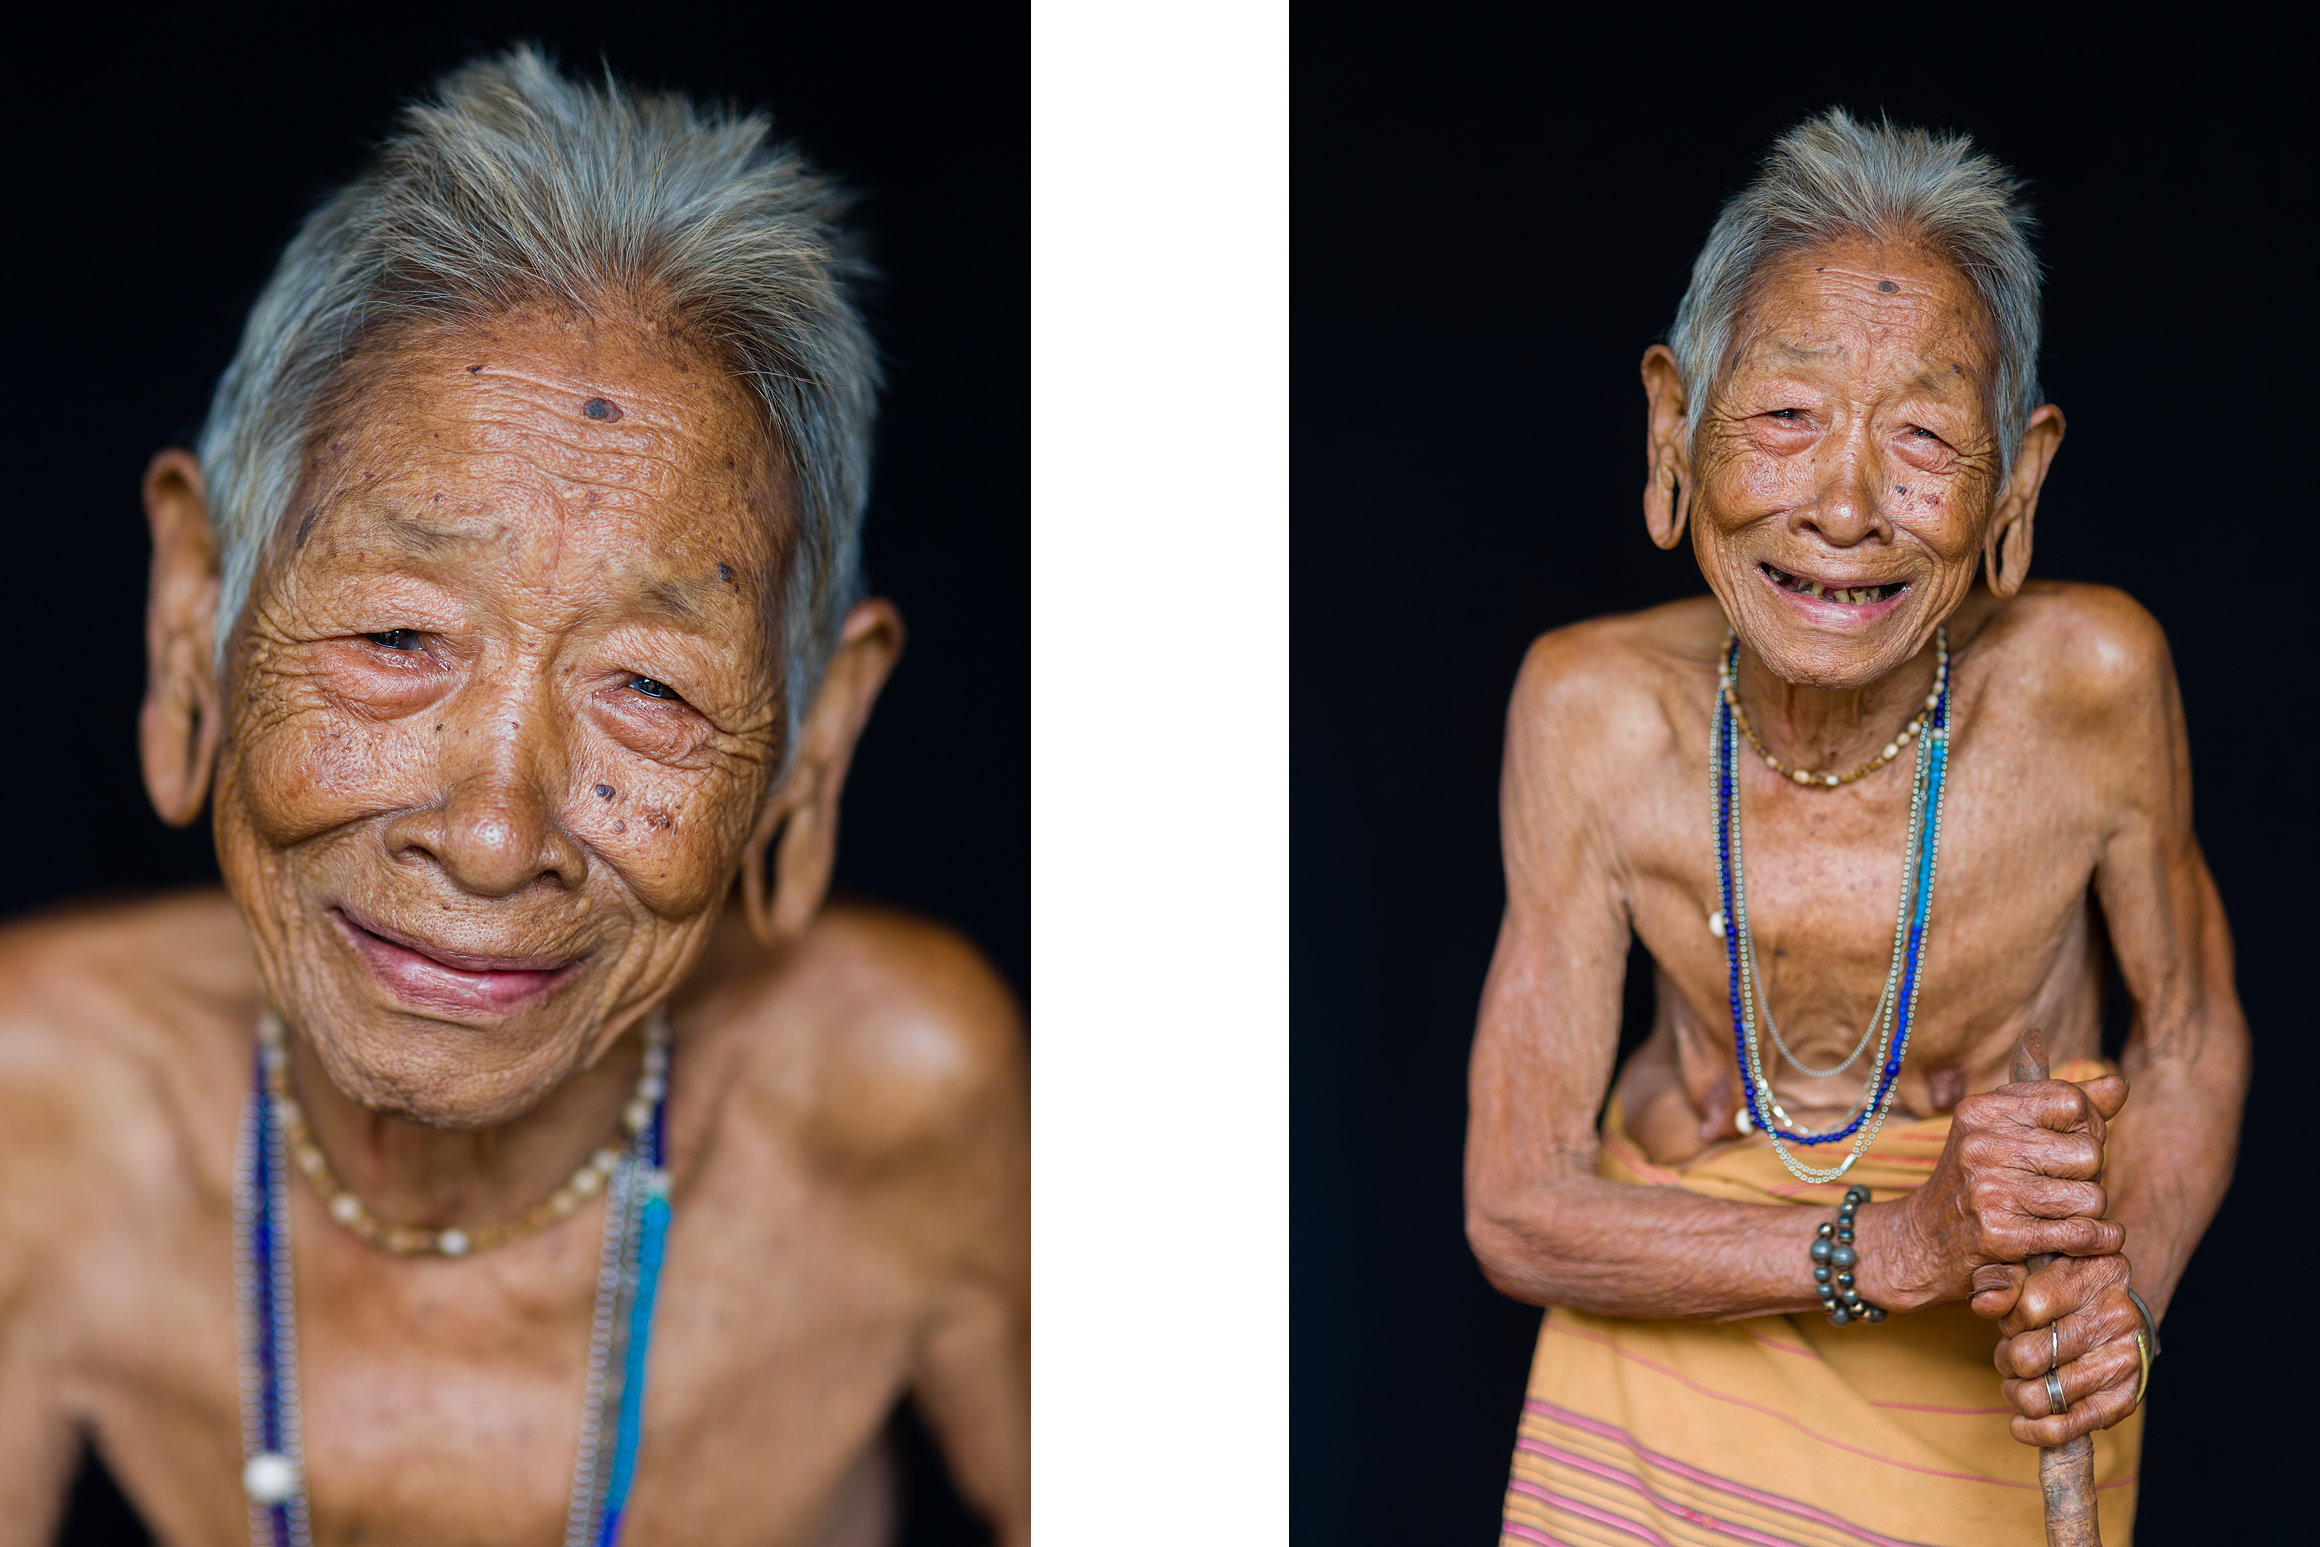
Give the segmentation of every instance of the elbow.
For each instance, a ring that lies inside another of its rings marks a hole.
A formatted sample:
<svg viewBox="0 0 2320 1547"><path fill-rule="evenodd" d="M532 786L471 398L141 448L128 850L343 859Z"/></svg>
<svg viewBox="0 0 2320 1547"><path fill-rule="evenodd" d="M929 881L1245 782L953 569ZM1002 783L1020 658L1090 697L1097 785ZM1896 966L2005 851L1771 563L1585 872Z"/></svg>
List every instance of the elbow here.
<svg viewBox="0 0 2320 1547"><path fill-rule="evenodd" d="M1467 1241L1487 1282L1500 1293L1527 1304L1549 1304L1540 1267L1547 1254L1540 1248L1535 1210L1519 1210L1510 1200L1492 1196L1484 1190L1470 1186L1465 1216Z"/></svg>

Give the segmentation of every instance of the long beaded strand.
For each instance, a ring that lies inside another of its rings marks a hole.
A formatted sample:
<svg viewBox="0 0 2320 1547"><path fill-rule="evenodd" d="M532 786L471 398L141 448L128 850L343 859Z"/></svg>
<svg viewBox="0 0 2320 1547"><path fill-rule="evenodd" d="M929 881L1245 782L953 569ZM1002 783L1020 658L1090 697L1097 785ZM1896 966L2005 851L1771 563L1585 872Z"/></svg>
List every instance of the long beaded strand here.
<svg viewBox="0 0 2320 1547"><path fill-rule="evenodd" d="M665 1012L656 1011L646 1027L646 1074L653 1092L649 1121L634 1125L633 1137L609 1175L605 1241L600 1260L584 1411L565 1537L568 1547L614 1547L638 1452L652 1315L670 1215L666 1161L666 1086L668 1034ZM284 1113L273 1092L286 1077L286 1051L278 1035L260 1035L251 1099L245 1107L236 1182L237 1302L241 1332L245 1483L255 1547L311 1547L299 1412ZM601 1437L608 1418L614 1426L614 1445L606 1454Z"/></svg>
<svg viewBox="0 0 2320 1547"><path fill-rule="evenodd" d="M1893 1100L1921 985L1923 948L1938 851L1940 816L1945 785L1950 694L1945 670L1937 687L1930 726L1918 741L1907 855L1906 924L1899 990L1878 1049L1879 1072L1858 1111L1841 1127L1818 1135L1795 1132L1784 1126L1786 1115L1771 1098L1755 1030L1754 946L1747 920L1736 779L1738 736L1729 699L1720 693L1711 745L1720 892L1727 952L1729 1000L1745 1108L1766 1131L1785 1167L1800 1180L1817 1184L1839 1179L1874 1141ZM1814 1145L1838 1142L1859 1134L1846 1159L1830 1169L1806 1166L1789 1153L1785 1143ZM1737 639L1726 654L1725 674L1737 673Z"/></svg>
<svg viewBox="0 0 2320 1547"><path fill-rule="evenodd" d="M1742 966L1749 980L1749 1003L1769 1031L1782 1057L1796 1070L1814 1079L1832 1079L1857 1061L1892 1013L1903 964L1909 903L1915 878L1912 865L1904 863L1890 968L1876 1008L1851 1052L1837 1064L1823 1070L1805 1063L1788 1046L1773 1015L1751 939L1741 949ZM1905 854L1914 854L1924 789L1924 745L1921 733L1935 711L1947 684L1949 660L1945 625L1936 632L1936 678L1919 715L1899 733L1875 766L1917 739L1909 834ZM1729 707L1737 727L1754 742L1738 698L1736 678L1737 638L1730 635L1719 665L1719 695ZM1778 1121L1789 1121L1775 1099L1772 1107ZM1788 771L1766 752L1767 761L1778 771ZM1729 913L1718 913L1717 924L1728 926ZM1744 872L1738 889L1745 907Z"/></svg>

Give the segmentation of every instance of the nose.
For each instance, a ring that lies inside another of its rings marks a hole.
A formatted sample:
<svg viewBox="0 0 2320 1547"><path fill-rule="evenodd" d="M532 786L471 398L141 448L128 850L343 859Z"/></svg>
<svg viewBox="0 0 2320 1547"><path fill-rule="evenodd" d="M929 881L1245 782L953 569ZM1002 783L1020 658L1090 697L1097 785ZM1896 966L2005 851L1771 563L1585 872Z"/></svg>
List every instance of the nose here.
<svg viewBox="0 0 2320 1547"><path fill-rule="evenodd" d="M435 864L454 885L473 895L492 898L509 896L536 882L575 889L586 878L586 853L561 820L561 801L569 765L554 711L541 706L526 707L501 700L465 717L449 704L437 731L443 796L434 806L404 812L387 827L388 851L398 860Z"/></svg>
<svg viewBox="0 0 2320 1547"><path fill-rule="evenodd" d="M1865 426L1857 426L1846 440L1831 447L1836 454L1821 476L1814 501L1796 512L1792 522L1797 530L1815 532L1833 547L1847 548L1866 541L1890 541L1894 532L1879 503L1882 471L1867 438Z"/></svg>

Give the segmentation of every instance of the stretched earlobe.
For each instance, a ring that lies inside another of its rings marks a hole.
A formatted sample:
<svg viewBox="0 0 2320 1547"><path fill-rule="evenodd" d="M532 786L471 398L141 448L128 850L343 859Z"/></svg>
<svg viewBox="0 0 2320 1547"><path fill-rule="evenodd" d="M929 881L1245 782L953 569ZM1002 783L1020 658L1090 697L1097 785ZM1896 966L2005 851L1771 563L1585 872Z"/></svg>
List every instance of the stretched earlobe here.
<svg viewBox="0 0 2320 1547"><path fill-rule="evenodd" d="M756 940L774 950L802 936L822 906L833 875L841 793L852 754L876 698L903 645L901 617L889 602L870 598L851 609L813 705L798 728L797 750L785 779L769 795L743 851L742 888L746 919Z"/></svg>
<svg viewBox="0 0 2320 1547"><path fill-rule="evenodd" d="M1984 577L1992 594L2002 599L2014 596L2028 577L2032 547L2030 521L2020 516L2001 516L1993 525L1984 542Z"/></svg>
<svg viewBox="0 0 2320 1547"><path fill-rule="evenodd" d="M1664 478L1655 477L1645 496L1645 511L1648 531L1655 545L1664 550L1672 550L1683 541L1688 515L1689 493L1680 476L1671 467Z"/></svg>

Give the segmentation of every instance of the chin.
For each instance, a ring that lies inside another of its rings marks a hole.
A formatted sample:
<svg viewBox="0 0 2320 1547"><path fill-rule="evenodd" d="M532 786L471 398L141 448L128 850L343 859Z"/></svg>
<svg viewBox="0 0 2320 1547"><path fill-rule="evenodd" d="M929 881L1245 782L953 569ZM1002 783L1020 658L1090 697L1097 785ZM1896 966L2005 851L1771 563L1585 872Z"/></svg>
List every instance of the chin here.
<svg viewBox="0 0 2320 1547"><path fill-rule="evenodd" d="M413 1033L387 1027L343 1030L347 1022L307 1021L307 1026L331 1026L331 1030L306 1038L334 1086L366 1110L442 1129L468 1132L499 1126L519 1117L545 1099L578 1065L578 1050L561 1037L528 1047L511 1047L495 1038L488 1046L469 1046L467 1038Z"/></svg>

